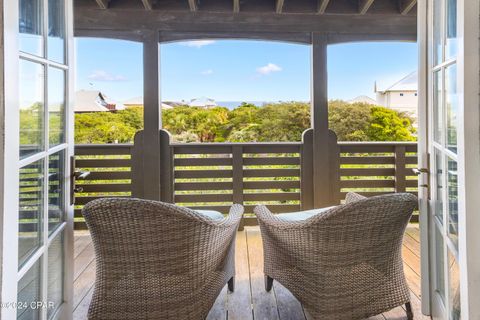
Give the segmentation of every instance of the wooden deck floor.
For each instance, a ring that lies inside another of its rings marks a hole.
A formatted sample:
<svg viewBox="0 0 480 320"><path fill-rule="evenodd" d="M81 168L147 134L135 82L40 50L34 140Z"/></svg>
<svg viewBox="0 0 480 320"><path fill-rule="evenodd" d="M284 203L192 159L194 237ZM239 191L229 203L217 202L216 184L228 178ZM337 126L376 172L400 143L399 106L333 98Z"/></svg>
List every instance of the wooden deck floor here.
<svg viewBox="0 0 480 320"><path fill-rule="evenodd" d="M285 288L275 281L274 288L270 293L264 291L263 262L263 251L259 227L246 227L244 231L238 232L236 247L236 287L234 293L227 293L226 286L222 291L209 314L208 319L238 319L242 320L255 319L269 320L281 319L294 320L309 319L298 300ZM89 233L85 231L76 231L74 251L75 260L74 279L74 319L82 320L86 318L89 303L92 295L95 276L95 264L93 247ZM412 292L412 306L416 319L430 319L420 313L420 256L419 227L411 225L408 229L404 240L403 253L406 277ZM399 307L384 314L369 318L369 320L406 319L404 310Z"/></svg>

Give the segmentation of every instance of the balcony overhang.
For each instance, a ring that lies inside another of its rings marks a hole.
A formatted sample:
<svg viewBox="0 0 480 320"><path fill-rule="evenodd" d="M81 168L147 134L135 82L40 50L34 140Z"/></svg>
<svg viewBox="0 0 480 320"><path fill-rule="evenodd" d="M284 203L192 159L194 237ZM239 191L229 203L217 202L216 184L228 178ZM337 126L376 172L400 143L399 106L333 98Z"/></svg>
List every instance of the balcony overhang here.
<svg viewBox="0 0 480 320"><path fill-rule="evenodd" d="M302 43L311 43L311 33L321 33L326 35L329 43L357 41L395 40L406 41L415 41L417 32L416 23L416 0L401 1L397 0L358 1L342 0L276 0L206 0L202 1L190 0L171 1L161 0L76 0L75 5L75 36L82 36L116 38L138 41L142 40L144 31L158 31L162 42L203 38L244 38L286 41Z"/></svg>

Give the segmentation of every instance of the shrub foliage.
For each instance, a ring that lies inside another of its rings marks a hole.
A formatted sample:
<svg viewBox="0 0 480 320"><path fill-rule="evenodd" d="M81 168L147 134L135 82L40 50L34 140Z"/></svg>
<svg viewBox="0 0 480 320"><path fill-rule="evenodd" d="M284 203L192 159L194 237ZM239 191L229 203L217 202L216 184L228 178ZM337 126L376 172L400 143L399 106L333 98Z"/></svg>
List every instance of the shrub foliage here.
<svg viewBox="0 0 480 320"><path fill-rule="evenodd" d="M284 102L260 106L245 103L232 110L223 107L203 108L184 106L179 106L163 111L162 124L173 136L175 141L182 142L229 142L300 141L303 131L310 127L310 104L301 102ZM340 100L329 101L329 127L336 132L339 141L416 141L416 131L413 125L413 120L409 115L379 106L360 103L350 104ZM123 143L132 142L135 133L143 128L143 107L133 107L113 113L84 113L75 115L75 143Z"/></svg>

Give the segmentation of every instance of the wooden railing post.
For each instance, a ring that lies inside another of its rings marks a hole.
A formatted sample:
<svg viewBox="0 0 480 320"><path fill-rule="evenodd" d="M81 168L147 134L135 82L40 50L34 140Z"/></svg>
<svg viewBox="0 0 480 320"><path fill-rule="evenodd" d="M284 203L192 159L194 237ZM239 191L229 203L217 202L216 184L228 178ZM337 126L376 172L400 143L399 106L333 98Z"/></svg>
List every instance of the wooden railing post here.
<svg viewBox="0 0 480 320"><path fill-rule="evenodd" d="M332 199L331 200L332 204L340 204L341 199L340 192L340 148L337 141L337 136L335 132L329 129L329 151L330 179L331 195Z"/></svg>
<svg viewBox="0 0 480 320"><path fill-rule="evenodd" d="M136 132L134 139L134 144L131 150L131 175L132 193L132 197L137 198L144 198L144 173L143 160L144 140L143 136L144 134L144 130Z"/></svg>
<svg viewBox="0 0 480 320"><path fill-rule="evenodd" d="M300 179L301 185L301 206L302 210L314 209L313 190L313 129L308 129L303 132L302 138L301 155L301 175Z"/></svg>
<svg viewBox="0 0 480 320"><path fill-rule="evenodd" d="M174 154L171 145L171 137L170 133L166 130L163 129L159 131L160 137L160 183L161 187L160 191L161 195L160 200L165 202L172 203L174 202L174 176L173 178L174 170Z"/></svg>
<svg viewBox="0 0 480 320"><path fill-rule="evenodd" d="M332 204L331 186L330 175L329 154L328 103L328 88L327 83L328 79L327 70L327 49L328 43L326 34L316 33L312 33L312 52L311 73L312 79L311 83L312 87L311 94L311 123L313 130L313 169L312 173L313 179L313 195L314 207L324 207Z"/></svg>
<svg viewBox="0 0 480 320"><path fill-rule="evenodd" d="M243 205L243 147L240 145L233 145L232 150L232 170L233 172L232 176L233 194L233 203ZM243 230L244 224L243 218L240 226L238 230Z"/></svg>
<svg viewBox="0 0 480 320"><path fill-rule="evenodd" d="M406 147L403 145L396 145L395 148L395 192L405 192L406 190L406 172L405 168L406 162L405 156L406 158Z"/></svg>
<svg viewBox="0 0 480 320"><path fill-rule="evenodd" d="M157 31L152 31L145 35L143 44L144 102L144 121L143 144L143 169L145 172L143 182L144 185L142 198L153 200L159 200L161 191L160 178L160 153L159 130L161 127L161 109L160 99L159 54L159 36Z"/></svg>

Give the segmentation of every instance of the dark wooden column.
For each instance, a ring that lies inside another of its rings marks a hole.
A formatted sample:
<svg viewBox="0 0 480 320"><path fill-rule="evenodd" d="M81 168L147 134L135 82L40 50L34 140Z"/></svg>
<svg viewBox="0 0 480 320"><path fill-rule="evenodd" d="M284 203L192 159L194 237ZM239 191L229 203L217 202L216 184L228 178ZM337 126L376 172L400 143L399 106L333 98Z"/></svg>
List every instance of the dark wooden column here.
<svg viewBox="0 0 480 320"><path fill-rule="evenodd" d="M144 123L142 159L143 168L143 198L153 200L160 200L160 138L159 131L161 127L161 118L159 80L159 36L157 31L149 31L144 36L143 48L144 96Z"/></svg>
<svg viewBox="0 0 480 320"><path fill-rule="evenodd" d="M311 92L311 123L313 130L313 199L314 207L323 207L332 204L332 198L330 185L331 181L329 158L329 142L328 119L328 88L327 83L328 79L327 72L327 35L319 33L312 33L312 60L311 83L312 87Z"/></svg>

